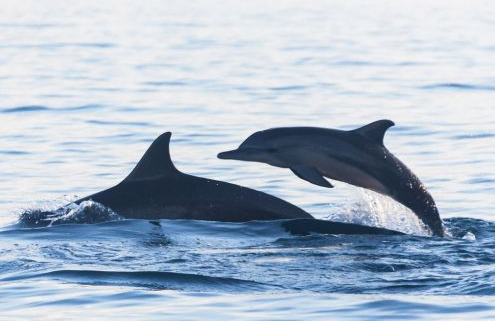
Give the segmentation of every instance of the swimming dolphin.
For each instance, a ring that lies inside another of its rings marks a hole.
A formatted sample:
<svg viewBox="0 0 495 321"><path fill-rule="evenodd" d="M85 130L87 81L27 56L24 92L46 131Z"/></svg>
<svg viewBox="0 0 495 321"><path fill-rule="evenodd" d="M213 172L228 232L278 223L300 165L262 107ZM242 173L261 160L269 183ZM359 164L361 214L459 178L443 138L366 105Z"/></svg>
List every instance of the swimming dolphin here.
<svg viewBox="0 0 495 321"><path fill-rule="evenodd" d="M434 235L444 236L444 229L435 202L417 176L386 148L383 143L384 134L388 128L395 124L389 120L378 120L362 127L350 131L310 127L275 128L256 132L250 136L235 150L219 153L218 157L222 159L231 159L266 163L276 167L289 168L295 175L307 181L317 185L329 188L334 186L323 177L330 178L374 191L389 196L410 209L430 228Z"/></svg>
<svg viewBox="0 0 495 321"><path fill-rule="evenodd" d="M315 232L325 234L356 234L399 235L403 233L382 228L372 227L355 224L328 221L315 219L305 211L283 200L265 193L237 185L210 179L203 178L185 174L176 169L170 157L169 148L171 133L167 132L158 137L151 145L131 173L120 183L115 186L101 192L80 199L72 203L79 204L84 201L92 200L105 205L125 218L148 219L188 219L231 222L241 222L255 220L278 220L283 219L282 226L285 230L293 234L304 235Z"/></svg>
<svg viewBox="0 0 495 321"><path fill-rule="evenodd" d="M176 169L170 157L169 148L171 133L167 132L158 137L151 145L133 170L122 182L111 188L75 201L76 205L89 199L105 205L126 218L151 219L191 219L217 221L239 222L253 220L266 220L304 218L312 218L312 216L301 209L285 201L270 195L244 187L232 184L185 174Z"/></svg>

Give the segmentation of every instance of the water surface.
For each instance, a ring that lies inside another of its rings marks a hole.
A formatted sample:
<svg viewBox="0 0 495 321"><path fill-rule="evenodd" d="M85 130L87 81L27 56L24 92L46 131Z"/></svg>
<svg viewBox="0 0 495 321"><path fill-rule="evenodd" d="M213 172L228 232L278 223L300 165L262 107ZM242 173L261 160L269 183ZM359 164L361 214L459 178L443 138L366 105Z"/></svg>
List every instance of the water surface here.
<svg viewBox="0 0 495 321"><path fill-rule="evenodd" d="M53 319L84 317L103 318L116 313L139 319L261 319L284 320L295 319L439 319L457 320L494 318L495 245L494 204L495 116L495 61L495 6L489 1L312 1L310 5L295 1L274 2L194 1L87 1L68 4L64 1L8 1L3 1L0 16L0 284L1 317L6 319L37 318L42 313ZM123 220L102 210L87 214L83 205L48 227L37 227L17 221L21 213L55 209L69 201L119 183L131 170L153 139L165 131L172 131L171 155L178 168L188 173L244 185L273 194L298 205L316 217L396 229L411 235L379 236L292 235L284 230L280 222L218 223L161 220L158 224L137 220ZM350 129L386 117L398 124L387 132L384 144L420 177L434 197L452 237L446 239L430 238L412 213L388 199L337 182L331 191L303 182L287 170L252 163L218 160L216 153L234 148L252 132L270 127L303 125Z"/></svg>

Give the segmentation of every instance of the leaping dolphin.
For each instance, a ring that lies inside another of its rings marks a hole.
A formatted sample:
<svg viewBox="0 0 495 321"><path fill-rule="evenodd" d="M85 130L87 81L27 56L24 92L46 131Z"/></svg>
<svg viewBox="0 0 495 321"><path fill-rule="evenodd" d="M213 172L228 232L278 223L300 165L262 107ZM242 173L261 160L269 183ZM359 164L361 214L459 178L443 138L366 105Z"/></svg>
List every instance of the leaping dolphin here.
<svg viewBox="0 0 495 321"><path fill-rule="evenodd" d="M296 175L304 180L323 187L332 188L332 184L323 177L326 177L368 189L389 196L410 209L430 228L434 235L444 236L444 231L438 210L432 197L415 174L386 148L383 143L384 134L388 128L395 124L389 120L378 120L362 127L350 131L312 127L299 127L275 128L256 132L250 136L235 150L219 153L218 157L222 159L231 159L266 163L276 167L289 168Z"/></svg>
<svg viewBox="0 0 495 321"><path fill-rule="evenodd" d="M242 222L254 220L286 220L281 224L289 233L306 235L313 232L327 234L358 234L399 235L403 233L386 229L355 224L318 220L300 208L274 196L241 186L215 180L198 177L182 173L173 165L169 152L171 133L167 132L158 137L151 145L131 173L120 183L108 189L80 199L73 203L79 204L84 201L92 200L107 206L125 218L148 219L188 219L230 222Z"/></svg>

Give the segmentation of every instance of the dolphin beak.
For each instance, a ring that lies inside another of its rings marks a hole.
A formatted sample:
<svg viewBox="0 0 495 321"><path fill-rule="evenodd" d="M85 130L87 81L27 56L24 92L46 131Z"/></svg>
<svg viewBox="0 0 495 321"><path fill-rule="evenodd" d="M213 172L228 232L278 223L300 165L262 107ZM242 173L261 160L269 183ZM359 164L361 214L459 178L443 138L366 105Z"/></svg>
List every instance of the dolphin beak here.
<svg viewBox="0 0 495 321"><path fill-rule="evenodd" d="M238 149L219 153L217 156L220 159L225 159L242 160L246 160L246 157L255 153L259 152L259 150L250 148L244 148L242 149Z"/></svg>

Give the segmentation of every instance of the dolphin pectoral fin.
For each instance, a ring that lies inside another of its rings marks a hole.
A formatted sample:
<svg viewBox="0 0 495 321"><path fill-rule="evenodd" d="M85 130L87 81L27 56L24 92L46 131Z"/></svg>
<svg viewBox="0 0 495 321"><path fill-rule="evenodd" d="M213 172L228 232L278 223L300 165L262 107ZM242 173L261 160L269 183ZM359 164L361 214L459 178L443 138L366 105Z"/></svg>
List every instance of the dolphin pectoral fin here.
<svg viewBox="0 0 495 321"><path fill-rule="evenodd" d="M294 167L290 167L291 171L297 176L300 178L309 182L316 185L329 188L333 188L334 186L324 178L322 174L315 168L307 166L292 166Z"/></svg>

